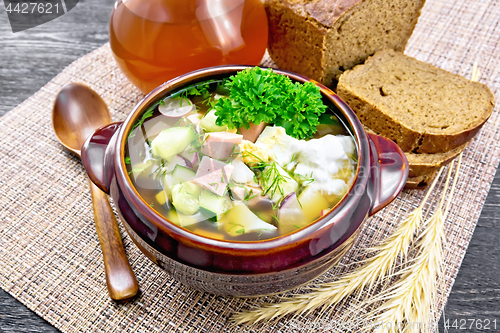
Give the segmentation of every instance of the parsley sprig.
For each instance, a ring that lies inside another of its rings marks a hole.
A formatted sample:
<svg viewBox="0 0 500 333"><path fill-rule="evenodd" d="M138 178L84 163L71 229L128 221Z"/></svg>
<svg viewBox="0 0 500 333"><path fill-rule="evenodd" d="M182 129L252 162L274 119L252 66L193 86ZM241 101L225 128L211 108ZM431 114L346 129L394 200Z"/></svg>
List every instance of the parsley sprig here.
<svg viewBox="0 0 500 333"><path fill-rule="evenodd" d="M262 122L283 126L288 134L298 139L306 139L312 137L316 131L316 127L319 123L318 117L328 108L323 104L319 88L311 82L301 83L294 83L288 77L276 73L270 69L262 69L258 67L254 67L239 72L235 75L230 77L225 83L225 87L230 91L229 97L221 98L214 105L218 118L216 123L220 126L225 125L230 129L243 127L248 129L251 123L258 124Z"/></svg>

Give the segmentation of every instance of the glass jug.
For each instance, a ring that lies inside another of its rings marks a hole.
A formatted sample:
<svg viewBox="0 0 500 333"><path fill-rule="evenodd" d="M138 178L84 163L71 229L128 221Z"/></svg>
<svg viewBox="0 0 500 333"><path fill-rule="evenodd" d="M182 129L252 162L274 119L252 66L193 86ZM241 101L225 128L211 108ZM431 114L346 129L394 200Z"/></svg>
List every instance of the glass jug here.
<svg viewBox="0 0 500 333"><path fill-rule="evenodd" d="M258 65L263 57L267 43L268 29L266 14L261 0L117 0L110 19L110 44L114 57L122 71L142 92L147 93L161 84L179 75L201 68L226 64L235 64Z"/></svg>

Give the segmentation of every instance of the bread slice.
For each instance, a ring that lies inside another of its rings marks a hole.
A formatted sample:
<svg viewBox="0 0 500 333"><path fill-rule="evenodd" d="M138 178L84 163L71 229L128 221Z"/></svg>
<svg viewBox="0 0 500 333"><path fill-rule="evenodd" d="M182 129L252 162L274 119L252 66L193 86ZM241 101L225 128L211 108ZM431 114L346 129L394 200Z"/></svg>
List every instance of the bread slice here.
<svg viewBox="0 0 500 333"><path fill-rule="evenodd" d="M326 85L330 85L343 71L364 62L366 58L379 50L390 48L403 51L413 31L425 1L426 0L265 0L269 26L268 52L279 68L292 71L309 77Z"/></svg>
<svg viewBox="0 0 500 333"><path fill-rule="evenodd" d="M416 177L426 174L428 174L449 163L463 151L468 146L469 142L466 142L458 147L449 151L445 153L436 153L432 154L418 153L405 152L405 155L408 161L409 165L409 178ZM366 132L379 135L376 132L365 126L364 127Z"/></svg>
<svg viewBox="0 0 500 333"><path fill-rule="evenodd" d="M494 104L494 96L487 86L478 82L472 82L461 76L453 74L392 50L382 50L371 57L363 64L343 73L337 87L337 93L353 110L364 125L397 143L404 152L425 153L440 153L447 152L460 146L471 140L492 113Z"/></svg>
<svg viewBox="0 0 500 333"><path fill-rule="evenodd" d="M458 156L461 152L465 150L469 143L467 142L456 148L449 151L445 153L425 154L406 153L405 154L409 163L409 177L415 177L421 175L430 173L445 165L449 163Z"/></svg>
<svg viewBox="0 0 500 333"><path fill-rule="evenodd" d="M436 170L429 173L414 177L409 177L405 185L405 188L410 189L423 189L427 187L427 186L431 184L435 176L436 176L437 170Z"/></svg>

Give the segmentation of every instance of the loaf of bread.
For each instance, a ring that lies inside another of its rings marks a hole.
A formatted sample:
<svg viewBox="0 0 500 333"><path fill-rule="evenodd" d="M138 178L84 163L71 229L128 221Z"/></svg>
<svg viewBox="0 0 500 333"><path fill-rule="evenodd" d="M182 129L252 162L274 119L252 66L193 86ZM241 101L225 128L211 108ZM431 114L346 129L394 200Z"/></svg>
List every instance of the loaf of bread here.
<svg viewBox="0 0 500 333"><path fill-rule="evenodd" d="M378 52L363 64L343 73L338 82L337 93L353 110L364 125L398 144L404 152L423 153L446 153L466 143L476 134L492 113L494 104L494 96L486 85L468 80L461 76L453 74L392 50L384 50Z"/></svg>
<svg viewBox="0 0 500 333"><path fill-rule="evenodd" d="M279 68L292 71L309 77L326 85L330 85L343 71L363 62L368 56L373 55L376 51L388 48L403 51L413 31L416 24L425 0L265 0L269 26L269 34L268 49L270 55Z"/></svg>

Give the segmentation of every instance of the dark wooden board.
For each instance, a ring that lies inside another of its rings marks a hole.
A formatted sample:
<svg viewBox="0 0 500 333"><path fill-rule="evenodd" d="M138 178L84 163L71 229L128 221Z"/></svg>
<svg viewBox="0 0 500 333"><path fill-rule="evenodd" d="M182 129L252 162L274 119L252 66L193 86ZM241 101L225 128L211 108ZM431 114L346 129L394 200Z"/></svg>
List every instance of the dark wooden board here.
<svg viewBox="0 0 500 333"><path fill-rule="evenodd" d="M8 21L4 6L0 4L0 116L9 111L38 90L52 78L73 61L104 44L108 38L108 21L114 2L110 0L80 0L79 4L67 14L41 26L26 31L13 34ZM470 320L466 332L491 332L500 331L500 174L497 174L451 294L449 298L444 317L452 325L454 320L462 321L468 319L497 320L497 328L495 331L492 322L489 330L474 328L469 329ZM57 330L0 288L0 332L57 332ZM465 330L450 328L449 332L461 332Z"/></svg>

